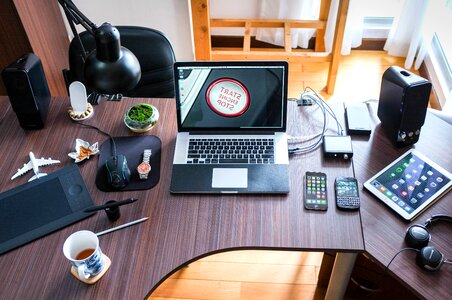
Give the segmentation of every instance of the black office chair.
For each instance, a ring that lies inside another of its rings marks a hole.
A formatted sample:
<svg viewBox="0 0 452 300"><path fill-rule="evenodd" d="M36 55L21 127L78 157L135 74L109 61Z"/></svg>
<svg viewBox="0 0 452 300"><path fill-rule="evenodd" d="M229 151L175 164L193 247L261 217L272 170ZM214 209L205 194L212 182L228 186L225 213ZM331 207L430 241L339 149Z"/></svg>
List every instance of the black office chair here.
<svg viewBox="0 0 452 300"><path fill-rule="evenodd" d="M163 33L157 30L149 28L134 26L116 26L120 34L121 45L129 49L137 58L141 67L141 79L134 89L128 92L124 93L124 96L135 97L174 98L174 86L173 65L175 61L175 55L171 43ZM82 51L77 41L73 39L70 44L69 51L69 62L70 70L63 70L63 72L67 86L74 81L79 81L84 83L83 68L83 61L81 55ZM88 55L95 47L95 41L92 35L85 31L79 34L85 49Z"/></svg>

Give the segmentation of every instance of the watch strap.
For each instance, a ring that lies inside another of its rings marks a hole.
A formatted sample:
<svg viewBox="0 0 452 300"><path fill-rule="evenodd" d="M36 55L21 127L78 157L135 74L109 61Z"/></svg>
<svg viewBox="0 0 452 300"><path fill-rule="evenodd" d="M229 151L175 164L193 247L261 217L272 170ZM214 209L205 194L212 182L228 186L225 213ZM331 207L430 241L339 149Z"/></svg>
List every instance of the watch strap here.
<svg viewBox="0 0 452 300"><path fill-rule="evenodd" d="M145 149L143 155L143 163L145 163L149 164L151 155L152 155L152 150L150 149Z"/></svg>

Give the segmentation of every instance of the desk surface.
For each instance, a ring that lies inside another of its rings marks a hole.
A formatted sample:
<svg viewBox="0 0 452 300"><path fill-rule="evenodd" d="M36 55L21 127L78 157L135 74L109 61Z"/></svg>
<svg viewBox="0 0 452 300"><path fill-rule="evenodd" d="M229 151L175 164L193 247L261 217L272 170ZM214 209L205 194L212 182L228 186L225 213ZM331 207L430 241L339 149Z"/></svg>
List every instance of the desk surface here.
<svg viewBox="0 0 452 300"><path fill-rule="evenodd" d="M169 193L169 187L176 129L175 103L173 99L125 99L120 102L104 102L94 108L94 116L85 122L97 126L115 136L128 136L133 135L122 122L122 115L131 104L141 102L153 103L160 111L160 122L148 133L158 136L162 142L161 171L159 184L148 191L137 191L106 193L96 189L95 180L98 158L94 157L80 164L80 170L95 203L102 204L108 200L117 200L133 197L140 200L121 208L121 218L112 224L102 212L0 256L0 281L5 288L0 289L0 299L23 299L30 298L63 299L71 298L88 299L100 298L133 299L143 298L175 270L200 257L217 252L238 249L269 249L359 252L364 250L360 212L340 212L335 208L333 184L335 176L353 176L352 162L323 159L320 150L304 155L297 155L290 159L291 192L287 195L173 195ZM7 97L0 97L0 146L2 150L0 188L2 192L28 181L28 174L11 182L10 177L28 158L28 152L33 151L36 156L52 157L61 161L60 165L44 167L47 173L74 162L66 154L74 150L76 137L92 143L96 141L103 142L105 137L94 130L75 125L65 112L70 103L67 98L53 98L45 128L37 131L25 131L19 126L16 115L11 108ZM74 231L88 229L97 232L144 216L150 216L149 221L100 237L101 249L110 257L112 264L105 276L92 287L78 282L69 272L70 265L62 253L63 241ZM320 171L328 173L328 186L329 208L327 212L305 211L302 202L302 179L305 171ZM294 103L289 103L288 133L295 136L309 135L320 131L322 125L316 112L302 114Z"/></svg>
<svg viewBox="0 0 452 300"><path fill-rule="evenodd" d="M362 184L410 148L414 147L450 172L452 171L452 126L433 115L428 114L418 142L413 147L395 148L386 137L376 114L377 104L373 103L369 106L373 124L375 128L370 138L353 137L354 161L355 176ZM435 214L447 214L452 215L452 192L448 193L435 204L410 223L406 222L368 192L362 189L361 194L361 212L366 252L382 265L386 266L394 255L401 249L407 247L404 241L406 229L412 224L423 224L426 219ZM391 264L389 269L392 274L404 284L414 290L420 297L428 299L450 299L450 287L452 283L452 265L443 265L439 271L433 272L426 271L417 266L415 262L416 253L412 251L405 251L397 256ZM429 244L438 248L446 258L452 259L452 228L450 224L440 222L431 227L432 238Z"/></svg>

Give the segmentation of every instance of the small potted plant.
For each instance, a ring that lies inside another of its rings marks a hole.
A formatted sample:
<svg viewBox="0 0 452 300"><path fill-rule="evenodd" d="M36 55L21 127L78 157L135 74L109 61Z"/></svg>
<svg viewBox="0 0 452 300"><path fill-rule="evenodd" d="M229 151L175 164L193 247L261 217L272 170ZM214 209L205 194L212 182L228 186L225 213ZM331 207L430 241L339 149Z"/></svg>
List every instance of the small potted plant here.
<svg viewBox="0 0 452 300"><path fill-rule="evenodd" d="M124 116L124 123L131 131L141 133L145 132L151 129L157 122L159 117L159 113L156 107L152 105L145 103L140 103L132 106L127 110Z"/></svg>

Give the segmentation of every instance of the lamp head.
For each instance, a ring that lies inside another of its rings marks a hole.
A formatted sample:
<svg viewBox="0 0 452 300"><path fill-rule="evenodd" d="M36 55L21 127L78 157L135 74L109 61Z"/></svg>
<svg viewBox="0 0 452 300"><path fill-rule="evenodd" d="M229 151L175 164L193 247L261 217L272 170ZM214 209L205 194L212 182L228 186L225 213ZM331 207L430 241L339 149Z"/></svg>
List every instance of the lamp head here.
<svg viewBox="0 0 452 300"><path fill-rule="evenodd" d="M104 23L94 31L95 37L96 49L89 54L85 62L84 69L84 75L87 86L100 93L107 94L114 94L123 93L134 88L141 78L141 70L139 62L133 53L120 45L120 35L117 29L109 23Z"/></svg>

